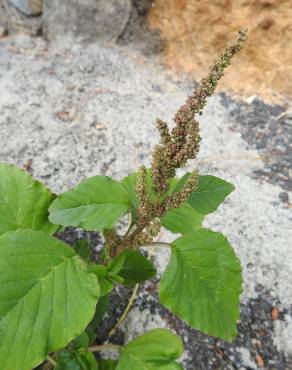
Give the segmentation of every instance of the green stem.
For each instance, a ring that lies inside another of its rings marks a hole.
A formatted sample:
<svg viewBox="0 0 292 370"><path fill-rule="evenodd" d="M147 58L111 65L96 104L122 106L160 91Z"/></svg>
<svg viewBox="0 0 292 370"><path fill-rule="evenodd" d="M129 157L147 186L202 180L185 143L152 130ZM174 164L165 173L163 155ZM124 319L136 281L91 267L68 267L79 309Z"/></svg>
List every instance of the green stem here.
<svg viewBox="0 0 292 370"><path fill-rule="evenodd" d="M57 362L49 355L47 355L47 361L53 366L57 366Z"/></svg>
<svg viewBox="0 0 292 370"><path fill-rule="evenodd" d="M109 337L113 336L120 325L123 323L127 316L136 297L140 284L136 284L134 288L128 303L123 313L118 321L109 333Z"/></svg>
<svg viewBox="0 0 292 370"><path fill-rule="evenodd" d="M122 346L114 344L108 343L109 344L98 345L87 348L89 352L96 352L108 350L121 350Z"/></svg>

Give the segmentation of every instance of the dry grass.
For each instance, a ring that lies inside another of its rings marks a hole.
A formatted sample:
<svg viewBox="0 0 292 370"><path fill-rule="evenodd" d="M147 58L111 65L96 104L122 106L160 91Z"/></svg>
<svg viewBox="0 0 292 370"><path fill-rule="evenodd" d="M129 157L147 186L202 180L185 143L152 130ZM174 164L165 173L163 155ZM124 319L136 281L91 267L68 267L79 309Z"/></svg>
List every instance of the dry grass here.
<svg viewBox="0 0 292 370"><path fill-rule="evenodd" d="M241 26L249 27L249 39L244 50L235 58L233 68L229 69L220 85L221 88L243 96L260 95L266 100L287 100L292 97L292 0L160 0L156 0L149 14L148 19L151 27L159 29L166 45L163 57L163 61L169 68L194 73L196 78L203 76L217 53Z"/></svg>

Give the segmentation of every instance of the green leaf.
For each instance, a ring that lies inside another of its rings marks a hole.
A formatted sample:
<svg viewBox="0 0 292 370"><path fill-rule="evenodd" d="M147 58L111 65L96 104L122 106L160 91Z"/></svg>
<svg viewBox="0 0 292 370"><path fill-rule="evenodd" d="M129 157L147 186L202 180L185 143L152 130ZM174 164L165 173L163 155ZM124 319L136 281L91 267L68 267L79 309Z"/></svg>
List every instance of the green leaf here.
<svg viewBox="0 0 292 370"><path fill-rule="evenodd" d="M81 240L77 240L74 244L74 248L76 251L84 260L89 261L91 257L91 249L88 241L84 239L79 239Z"/></svg>
<svg viewBox="0 0 292 370"><path fill-rule="evenodd" d="M125 262L126 254L124 253L120 253L118 256L110 260L107 270L110 275L113 276L117 275L121 270Z"/></svg>
<svg viewBox="0 0 292 370"><path fill-rule="evenodd" d="M162 202L167 198L173 194L174 192L178 192L186 183L191 173L186 173L183 177L179 178L170 178L168 181L169 185L169 189L165 194L160 197L156 195L153 189L153 182L151 173L151 169L147 169L147 189L150 201L155 202L159 201ZM121 182L127 190L131 201L131 207L132 217L135 222L136 219L136 210L138 205L136 195L136 185L137 177L138 173L136 172L124 178Z"/></svg>
<svg viewBox="0 0 292 370"><path fill-rule="evenodd" d="M7 232L0 236L0 343L0 362L3 370L18 369L29 370L41 363L46 357L47 353L52 352L64 347L85 329L93 316L99 293L98 281L95 275L88 273L86 265L71 247L51 236L40 231L24 230L19 230L12 232Z"/></svg>
<svg viewBox="0 0 292 370"><path fill-rule="evenodd" d="M99 282L100 288L100 296L104 296L110 293L112 290L114 286L113 281L109 279L107 268L105 266L96 264L98 265L91 265L90 267L90 271L94 273L97 277Z"/></svg>
<svg viewBox="0 0 292 370"><path fill-rule="evenodd" d="M96 360L94 354L89 351L88 351L85 349L83 349L83 353L81 349L79 349L76 357L80 365L82 370L98 370L98 365Z"/></svg>
<svg viewBox="0 0 292 370"><path fill-rule="evenodd" d="M102 359L98 361L98 370L115 370L117 366L118 362L119 361L113 360L106 360Z"/></svg>
<svg viewBox="0 0 292 370"><path fill-rule="evenodd" d="M156 270L154 266L151 261L150 261L139 252L135 251L125 250L116 257L112 259L109 263L108 267L103 266L99 265L92 266L91 269L97 276L101 287L101 296L108 294L112 290L115 283L121 283L127 286L131 286L149 279L155 276Z"/></svg>
<svg viewBox="0 0 292 370"><path fill-rule="evenodd" d="M155 276L156 270L154 266L151 261L150 261L138 251L131 251L127 250L121 253L121 254L125 259L122 267L118 274L124 279L123 284L127 286L133 285L137 283L140 283L151 278Z"/></svg>
<svg viewBox="0 0 292 370"><path fill-rule="evenodd" d="M60 195L52 204L49 210L51 222L67 226L71 226L80 227L86 230L96 230L103 231L103 229L109 229L113 227L119 219L122 216L128 211L130 203L129 195L123 185L116 181L106 176L96 176L83 181L74 189Z"/></svg>
<svg viewBox="0 0 292 370"><path fill-rule="evenodd" d="M58 352L57 362L57 366L53 368L56 370L80 370L80 367L75 358L74 354L66 350L62 350Z"/></svg>
<svg viewBox="0 0 292 370"><path fill-rule="evenodd" d="M177 192L181 190L186 184L191 174L192 173L187 172L180 178L176 178L172 179L172 184L173 182L172 188L173 186L173 192Z"/></svg>
<svg viewBox="0 0 292 370"><path fill-rule="evenodd" d="M180 178L175 177L168 179L169 188L167 192L163 195L161 199L162 201L164 200L173 194L173 193L178 192L182 189L182 187L186 184L188 179L191 174L188 172L185 174Z"/></svg>
<svg viewBox="0 0 292 370"><path fill-rule="evenodd" d="M122 350L120 359L116 370L140 370L144 369L151 370L183 370L182 366L175 362L183 353L183 346L180 338L167 329L156 329L151 331L150 331L145 334L134 339Z"/></svg>
<svg viewBox="0 0 292 370"><path fill-rule="evenodd" d="M88 334L89 338L89 342L90 344L94 342L96 338L96 332L99 327L101 322L102 322L103 318L107 311L109 303L109 297L110 296L106 295L100 298L97 303L95 313L93 318L86 330L87 335Z"/></svg>
<svg viewBox="0 0 292 370"><path fill-rule="evenodd" d="M127 190L129 194L131 201L132 209L134 212L134 214L137 207L136 188L136 184L138 172L136 172L124 178L121 182ZM161 201L162 201L172 194L174 191L178 191L185 183L190 174L188 173L185 180L183 175L182 179L172 178L168 180L169 184L169 189L166 194L161 197ZM151 202L156 202L159 197L155 193L153 189L153 183L151 171L150 169L147 169L147 190L149 198Z"/></svg>
<svg viewBox="0 0 292 370"><path fill-rule="evenodd" d="M237 333L236 322L239 318L239 296L241 292L241 270L240 263L228 241L222 234L206 229L199 229L199 231L183 235L172 244L171 260L165 271L160 284L160 301L175 314L193 327L211 335L230 341Z"/></svg>
<svg viewBox="0 0 292 370"><path fill-rule="evenodd" d="M54 233L58 227L58 226L51 224L48 219L48 210L49 206L55 197L46 187L39 182L34 180L28 173L12 165L6 164L0 164L0 234L20 228L26 228L36 230L41 230L48 233Z"/></svg>
<svg viewBox="0 0 292 370"><path fill-rule="evenodd" d="M161 220L161 224L166 228L174 233L182 233L182 234L197 230L202 227L202 223L205 216L197 211L186 202L181 205L180 208L173 209L167 212L165 216Z"/></svg>
<svg viewBox="0 0 292 370"><path fill-rule="evenodd" d="M121 182L126 189L127 189L131 202L131 208L133 220L136 220L136 211L138 204L137 205L136 190L136 184L138 173L139 172L136 172L124 178ZM150 169L147 169L147 190L150 202L154 202L156 201L158 197L154 192L153 187L153 183Z"/></svg>
<svg viewBox="0 0 292 370"><path fill-rule="evenodd" d="M85 349L82 348L76 351L63 350L59 351L57 359L57 366L53 368L56 370L99 370L98 367L97 362L93 354Z"/></svg>
<svg viewBox="0 0 292 370"><path fill-rule="evenodd" d="M234 185L231 184L217 177L207 175L205 176L199 176L198 185L197 189L192 192L187 202L198 212L206 215L215 211L218 207L224 200L234 189Z"/></svg>
<svg viewBox="0 0 292 370"><path fill-rule="evenodd" d="M89 338L88 334L84 331L70 343L70 346L74 349L76 350L80 348L87 348L89 344Z"/></svg>
<svg viewBox="0 0 292 370"><path fill-rule="evenodd" d="M135 172L121 180L121 184L125 187L129 195L131 203L133 209L135 209L137 208L137 204L136 191L135 192L136 186L137 176L137 172Z"/></svg>

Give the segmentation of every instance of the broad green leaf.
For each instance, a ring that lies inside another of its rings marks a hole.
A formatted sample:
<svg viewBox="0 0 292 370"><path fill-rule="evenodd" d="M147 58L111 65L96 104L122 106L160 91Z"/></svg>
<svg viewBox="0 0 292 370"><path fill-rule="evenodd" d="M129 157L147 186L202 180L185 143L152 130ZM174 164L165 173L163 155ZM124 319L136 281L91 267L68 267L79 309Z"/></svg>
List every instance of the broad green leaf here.
<svg viewBox="0 0 292 370"><path fill-rule="evenodd" d="M119 276L123 278L123 284L127 286L133 285L137 283L140 283L151 278L155 276L156 270L154 266L151 261L150 261L138 251L131 251L127 250L121 253L124 258L124 262L122 267L118 273Z"/></svg>
<svg viewBox="0 0 292 370"><path fill-rule="evenodd" d="M207 176L199 176L198 185L197 189L192 192L187 202L198 212L206 215L215 211L218 207L224 200L234 189L234 185L231 184L217 177L213 176L205 175Z"/></svg>
<svg viewBox="0 0 292 370"><path fill-rule="evenodd" d="M47 353L52 352L64 347L84 330L93 316L99 293L98 281L94 274L88 273L85 264L71 247L51 236L40 231L24 230L19 230L12 232L7 232L0 236L0 361L2 370L12 370L16 369L29 370L41 363L46 357Z"/></svg>
<svg viewBox="0 0 292 370"><path fill-rule="evenodd" d="M116 181L106 176L96 176L83 181L74 189L60 195L52 204L49 210L51 222L67 226L71 226L80 227L86 230L96 230L103 231L103 229L109 229L113 227L119 219L122 216L128 211L130 203L129 195L123 185Z"/></svg>
<svg viewBox="0 0 292 370"><path fill-rule="evenodd" d="M113 360L106 360L102 359L98 361L98 370L115 370L117 366L118 362L119 361Z"/></svg>
<svg viewBox="0 0 292 370"><path fill-rule="evenodd" d="M164 273L160 285L160 301L175 314L193 327L211 335L230 341L237 334L236 322L239 318L239 296L241 292L241 270L240 263L228 241L222 234L206 229L199 230L185 235L173 242L171 260Z"/></svg>
<svg viewBox="0 0 292 370"><path fill-rule="evenodd" d="M89 261L91 257L91 249L88 241L84 239L79 239L81 240L77 240L74 244L74 248L76 251L84 260Z"/></svg>
<svg viewBox="0 0 292 370"><path fill-rule="evenodd" d="M181 205L180 208L173 209L167 212L165 216L161 220L161 224L166 228L174 233L182 233L182 234L197 230L202 227L202 223L205 216L197 211L186 202Z"/></svg>
<svg viewBox="0 0 292 370"><path fill-rule="evenodd" d="M92 353L81 347L78 351L63 350L59 351L57 359L57 366L53 368L56 370L99 370L96 359Z"/></svg>
<svg viewBox="0 0 292 370"><path fill-rule="evenodd" d="M183 346L180 338L167 329L154 329L141 336L138 337L131 341L127 346L122 349L121 356L116 369L117 370L183 370L182 366L175 362L183 353Z"/></svg>
<svg viewBox="0 0 292 370"><path fill-rule="evenodd" d="M43 185L39 182L34 180L28 173L10 164L0 164L0 234L20 228L26 228L36 230L41 230L48 233L54 233L59 226L50 223L48 219L48 209L55 196Z"/></svg>

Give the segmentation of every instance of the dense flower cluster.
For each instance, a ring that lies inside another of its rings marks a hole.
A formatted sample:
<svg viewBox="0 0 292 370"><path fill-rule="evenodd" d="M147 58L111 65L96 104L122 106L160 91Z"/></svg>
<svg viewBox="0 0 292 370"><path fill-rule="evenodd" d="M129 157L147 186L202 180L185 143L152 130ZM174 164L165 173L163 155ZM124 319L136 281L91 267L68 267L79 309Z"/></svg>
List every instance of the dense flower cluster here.
<svg viewBox="0 0 292 370"><path fill-rule="evenodd" d="M241 30L236 42L227 46L225 50L217 57L207 77L203 78L199 86L179 109L174 118L175 125L170 134L167 124L159 119L157 121L157 126L160 133L161 141L154 149L152 165L152 172L154 185L154 189L157 194L164 194L169 188L168 179L175 176L176 169L185 166L188 160L195 158L199 150L201 138L199 132L199 126L198 122L195 118L195 114L200 114L206 103L208 97L214 93L215 89L225 70L230 64L232 57L242 48L247 36L247 30Z"/></svg>
<svg viewBox="0 0 292 370"><path fill-rule="evenodd" d="M137 177L136 188L137 204L138 202L137 213L136 228L121 241L116 249L115 254L126 248L136 248L148 242L150 242L158 235L160 228L160 218L169 210L175 208L179 208L183 202L187 200L191 193L196 189L198 181L198 171L194 170L187 179L180 189L165 197L170 185L170 180L174 178L177 169L185 166L188 160L196 158L200 145L201 138L199 131L199 124L195 117L197 114L201 114L207 100L214 92L216 87L226 68L230 65L232 57L241 49L247 38L247 30L241 30L235 43L228 45L224 51L219 54L209 72L208 76L202 79L200 84L187 99L185 103L181 106L175 115L174 120L175 124L174 128L170 131L166 122L158 119L156 123L160 134L160 142L154 149L152 162L151 173L153 184L153 192L156 196L156 201L151 201L149 197L149 180L147 171L145 167L141 167ZM116 236L111 235L112 242Z"/></svg>

